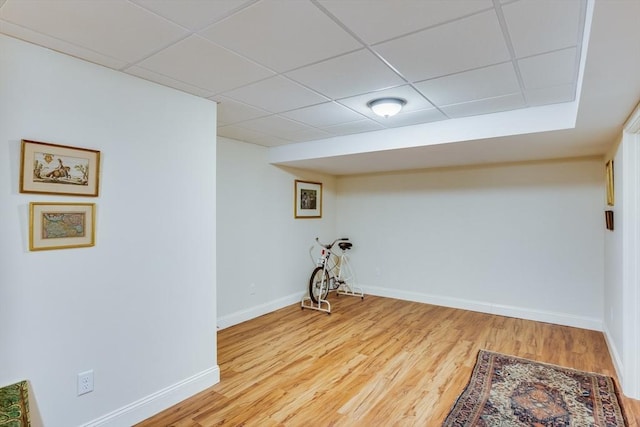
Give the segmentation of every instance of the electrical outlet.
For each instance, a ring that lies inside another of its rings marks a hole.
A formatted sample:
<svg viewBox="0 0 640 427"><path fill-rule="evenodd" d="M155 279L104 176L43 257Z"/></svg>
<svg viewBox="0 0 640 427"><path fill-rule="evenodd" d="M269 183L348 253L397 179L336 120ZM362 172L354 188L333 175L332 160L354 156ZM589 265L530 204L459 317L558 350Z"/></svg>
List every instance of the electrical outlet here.
<svg viewBox="0 0 640 427"><path fill-rule="evenodd" d="M78 374L77 377L77 392L78 396L94 391L94 374L93 370L89 370Z"/></svg>
<svg viewBox="0 0 640 427"><path fill-rule="evenodd" d="M251 283L249 287L249 291L250 295L255 295L256 293L256 287L254 283Z"/></svg>

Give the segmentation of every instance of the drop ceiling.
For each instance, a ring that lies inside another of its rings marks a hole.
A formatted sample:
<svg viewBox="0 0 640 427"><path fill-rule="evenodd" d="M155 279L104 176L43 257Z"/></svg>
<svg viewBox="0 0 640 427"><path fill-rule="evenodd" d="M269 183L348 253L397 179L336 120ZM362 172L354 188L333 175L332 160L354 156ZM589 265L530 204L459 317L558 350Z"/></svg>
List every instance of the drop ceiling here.
<svg viewBox="0 0 640 427"><path fill-rule="evenodd" d="M640 97L640 30L636 20L640 13L639 0L455 0L31 0L0 0L0 32L132 75L218 102L218 135L268 147L273 163L341 174L450 165L594 155L604 154ZM369 100L387 96L401 97L408 102L401 113L391 118L378 118L366 107ZM559 111L571 110L565 124L550 126ZM538 127L526 126L533 119L543 124Z"/></svg>

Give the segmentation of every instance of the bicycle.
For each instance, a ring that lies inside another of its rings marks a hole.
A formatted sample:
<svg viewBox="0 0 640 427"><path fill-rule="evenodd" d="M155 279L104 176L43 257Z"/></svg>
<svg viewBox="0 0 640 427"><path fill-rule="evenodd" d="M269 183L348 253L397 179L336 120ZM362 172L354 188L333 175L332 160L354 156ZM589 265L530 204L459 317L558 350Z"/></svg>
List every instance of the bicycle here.
<svg viewBox="0 0 640 427"><path fill-rule="evenodd" d="M353 245L348 238L340 238L335 240L329 244L322 244L316 236L315 242L321 247L321 253L319 258L315 261L316 266L310 277L309 284L309 296L304 298L301 305L303 309L306 307L326 312L330 314L331 310L330 304L327 300L328 292L335 291L337 295L359 296L362 300L364 296L362 289L354 285L355 277L348 258L347 253ZM333 246L337 243L341 251L340 255L333 253Z"/></svg>

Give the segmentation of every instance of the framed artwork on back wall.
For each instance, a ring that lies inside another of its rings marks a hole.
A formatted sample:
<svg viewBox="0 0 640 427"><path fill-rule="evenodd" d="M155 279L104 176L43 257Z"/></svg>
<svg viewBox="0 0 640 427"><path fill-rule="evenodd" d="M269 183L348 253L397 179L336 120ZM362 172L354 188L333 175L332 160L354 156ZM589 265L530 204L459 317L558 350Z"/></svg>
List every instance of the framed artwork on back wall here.
<svg viewBox="0 0 640 427"><path fill-rule="evenodd" d="M305 181L299 180L295 180L294 201L294 214L295 218L322 218L322 183Z"/></svg>

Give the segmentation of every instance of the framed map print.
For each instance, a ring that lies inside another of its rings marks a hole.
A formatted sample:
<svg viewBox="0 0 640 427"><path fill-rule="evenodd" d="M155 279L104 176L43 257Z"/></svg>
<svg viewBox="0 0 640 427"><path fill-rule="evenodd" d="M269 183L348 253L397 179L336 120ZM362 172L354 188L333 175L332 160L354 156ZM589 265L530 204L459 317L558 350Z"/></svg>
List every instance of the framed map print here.
<svg viewBox="0 0 640 427"><path fill-rule="evenodd" d="M95 204L91 203L45 203L31 202L30 207L29 238L29 251L69 248L90 247L95 245Z"/></svg>

